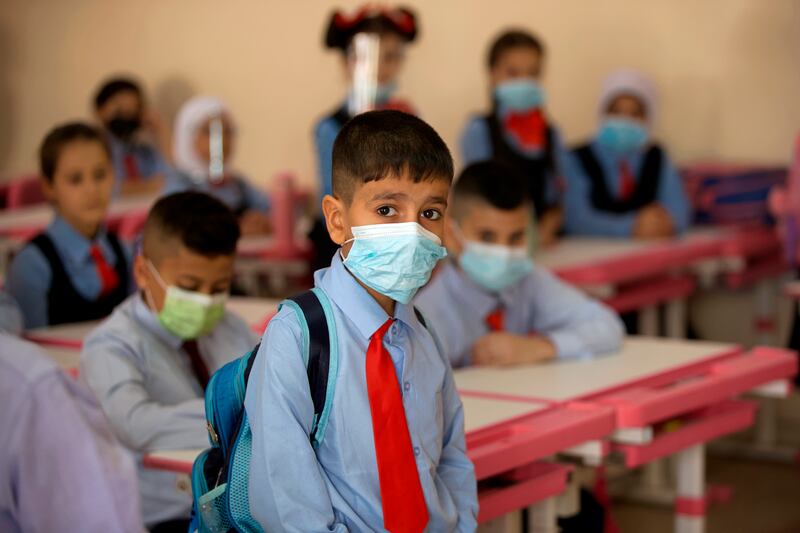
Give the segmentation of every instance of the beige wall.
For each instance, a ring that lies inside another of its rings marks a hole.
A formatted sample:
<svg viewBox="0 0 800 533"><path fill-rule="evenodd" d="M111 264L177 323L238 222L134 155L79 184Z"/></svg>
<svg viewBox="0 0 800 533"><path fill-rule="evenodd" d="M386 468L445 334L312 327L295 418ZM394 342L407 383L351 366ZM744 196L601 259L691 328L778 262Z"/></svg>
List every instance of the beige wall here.
<svg viewBox="0 0 800 533"><path fill-rule="evenodd" d="M594 127L594 105L600 80L614 67L631 66L651 72L659 84L663 101L657 131L679 161L710 157L771 162L785 161L800 123L800 0L571 0L409 1L421 13L421 40L410 50L401 88L453 147L469 112L482 109L487 98L483 59L488 39L509 23L534 29L548 42L550 59L546 80L551 112L569 140L578 140ZM153 101L169 120L182 100L194 93L216 94L230 102L242 130L237 164L257 181L265 182L277 169L293 169L311 183L315 166L310 130L316 118L336 105L344 91L338 56L321 48L321 34L328 11L334 5L356 5L355 1L289 0L3 0L0 4L0 176L34 168L36 147L45 131L56 122L89 115L89 98L99 80L114 72L133 72L143 80Z"/></svg>

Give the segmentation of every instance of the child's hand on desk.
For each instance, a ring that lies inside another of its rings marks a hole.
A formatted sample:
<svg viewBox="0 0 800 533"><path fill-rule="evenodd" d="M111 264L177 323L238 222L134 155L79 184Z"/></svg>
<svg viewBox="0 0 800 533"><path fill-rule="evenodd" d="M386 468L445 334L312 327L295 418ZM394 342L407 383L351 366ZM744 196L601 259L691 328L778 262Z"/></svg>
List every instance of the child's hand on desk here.
<svg viewBox="0 0 800 533"><path fill-rule="evenodd" d="M634 237L642 239L650 239L667 237L673 235L673 226L671 217L667 211L659 204L652 204L641 209L636 218L634 226Z"/></svg>
<svg viewBox="0 0 800 533"><path fill-rule="evenodd" d="M492 332L482 337L473 345L472 360L473 364L482 365L507 366L538 363L554 358L556 354L555 346L548 339L538 336L526 336L502 332Z"/></svg>
<svg viewBox="0 0 800 533"><path fill-rule="evenodd" d="M269 234L271 230L270 218L267 214L252 210L248 210L243 213L239 220L242 235L258 235Z"/></svg>

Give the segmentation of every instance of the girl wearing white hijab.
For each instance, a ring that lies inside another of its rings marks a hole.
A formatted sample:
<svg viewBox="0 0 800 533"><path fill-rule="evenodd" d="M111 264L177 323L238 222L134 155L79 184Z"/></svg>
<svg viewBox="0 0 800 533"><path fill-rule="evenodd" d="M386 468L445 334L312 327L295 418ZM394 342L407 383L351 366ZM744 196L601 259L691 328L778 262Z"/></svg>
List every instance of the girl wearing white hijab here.
<svg viewBox="0 0 800 533"><path fill-rule="evenodd" d="M222 101L214 97L201 96L190 99L183 105L177 116L173 140L174 163L177 173L166 182L164 195L190 189L207 193L217 198L231 208L239 218L243 234L269 233L269 201L265 193L251 185L243 176L231 168L228 163L235 148L236 126L230 111ZM222 134L222 173L220 177L213 177L210 168L212 146L211 133L212 123L220 118Z"/></svg>
<svg viewBox="0 0 800 533"><path fill-rule="evenodd" d="M565 200L565 228L568 233L585 235L644 238L658 238L682 233L689 225L690 209L680 177L664 149L650 137L657 110L656 90L652 81L637 71L620 69L605 80L598 106L599 129L591 141L572 150L565 166L566 189Z"/></svg>

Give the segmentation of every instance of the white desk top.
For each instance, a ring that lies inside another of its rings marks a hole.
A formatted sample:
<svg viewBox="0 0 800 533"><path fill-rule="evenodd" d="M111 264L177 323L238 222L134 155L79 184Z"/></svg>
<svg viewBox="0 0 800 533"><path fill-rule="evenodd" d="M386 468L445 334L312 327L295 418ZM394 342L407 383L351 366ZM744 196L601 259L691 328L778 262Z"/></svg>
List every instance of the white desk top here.
<svg viewBox="0 0 800 533"><path fill-rule="evenodd" d="M79 365L80 357L80 349L49 346L41 346L42 350L50 357L64 370L76 369Z"/></svg>
<svg viewBox="0 0 800 533"><path fill-rule="evenodd" d="M45 341L71 343L82 343L83 339L102 321L97 320L77 323L63 324L55 326L45 327L32 329L25 332L25 337L33 341Z"/></svg>
<svg viewBox="0 0 800 533"><path fill-rule="evenodd" d="M567 237L550 246L542 248L536 252L534 259L538 264L553 270L584 265L618 257L642 252L657 245L671 242L670 240L652 241L639 241L628 239Z"/></svg>
<svg viewBox="0 0 800 533"><path fill-rule="evenodd" d="M620 353L586 360L560 361L546 364L507 368L474 367L455 371L455 378L458 390L524 397L554 401L565 401L579 398L621 385L657 375L684 366L720 356L737 350L737 345L640 337L629 337Z"/></svg>
<svg viewBox="0 0 800 533"><path fill-rule="evenodd" d="M227 308L238 315L246 321L249 325L254 326L260 325L268 317L277 311L279 305L282 300L250 297L231 297L228 301Z"/></svg>
<svg viewBox="0 0 800 533"><path fill-rule="evenodd" d="M53 217L53 209L47 203L33 206L10 210L3 210L0 214L0 234L6 234L16 229L34 229L47 227ZM108 215L109 218L119 217L131 212L139 210L148 210L158 197L151 195L137 196L123 197L114 200L111 204Z"/></svg>

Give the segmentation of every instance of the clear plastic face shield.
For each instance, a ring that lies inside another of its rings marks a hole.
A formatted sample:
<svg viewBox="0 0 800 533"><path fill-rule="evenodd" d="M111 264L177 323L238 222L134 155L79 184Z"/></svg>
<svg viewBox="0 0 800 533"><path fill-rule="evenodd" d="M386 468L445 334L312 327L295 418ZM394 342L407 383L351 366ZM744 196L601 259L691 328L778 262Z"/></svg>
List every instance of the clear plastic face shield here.
<svg viewBox="0 0 800 533"><path fill-rule="evenodd" d="M375 33L360 33L354 36L348 54L348 60L352 66L352 88L348 100L348 112L353 116L376 108L378 85L378 73L380 53L380 36Z"/></svg>
<svg viewBox="0 0 800 533"><path fill-rule="evenodd" d="M209 181L213 183L220 183L224 178L224 122L222 116L216 116L209 121L209 162L208 171Z"/></svg>

